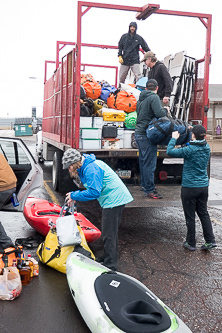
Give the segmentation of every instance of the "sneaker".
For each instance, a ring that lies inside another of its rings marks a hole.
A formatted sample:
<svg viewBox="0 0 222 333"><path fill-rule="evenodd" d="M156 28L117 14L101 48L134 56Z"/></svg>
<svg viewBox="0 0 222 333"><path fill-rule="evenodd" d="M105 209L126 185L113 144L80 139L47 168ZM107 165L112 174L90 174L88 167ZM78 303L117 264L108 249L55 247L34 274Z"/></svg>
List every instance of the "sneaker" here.
<svg viewBox="0 0 222 333"><path fill-rule="evenodd" d="M162 199L163 197L156 191L152 191L154 192L146 193L145 192L145 197L151 198L154 199Z"/></svg>
<svg viewBox="0 0 222 333"><path fill-rule="evenodd" d="M216 243L205 243L205 244L201 246L201 250L209 250L213 248L217 247Z"/></svg>
<svg viewBox="0 0 222 333"><path fill-rule="evenodd" d="M185 241L183 244L183 247L191 251L195 251L196 249L196 247L194 246L189 245L189 243Z"/></svg>
<svg viewBox="0 0 222 333"><path fill-rule="evenodd" d="M141 186L140 191L145 191L145 189L146 188L142 187Z"/></svg>

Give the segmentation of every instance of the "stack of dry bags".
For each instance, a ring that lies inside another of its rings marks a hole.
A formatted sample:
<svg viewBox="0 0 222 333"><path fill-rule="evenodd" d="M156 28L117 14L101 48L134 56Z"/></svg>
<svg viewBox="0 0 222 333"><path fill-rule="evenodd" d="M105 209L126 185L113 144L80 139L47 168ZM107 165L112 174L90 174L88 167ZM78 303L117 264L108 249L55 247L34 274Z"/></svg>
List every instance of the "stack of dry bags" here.
<svg viewBox="0 0 222 333"><path fill-rule="evenodd" d="M137 148L132 143L132 135L134 134L137 119L136 106L141 90L135 88L135 85L120 84L122 86L118 89L111 85L106 81L95 81L91 74L81 74L81 92L83 88L86 96L83 100L84 105L89 105L89 103L94 103L89 114L80 114L80 149L88 149L126 149Z"/></svg>

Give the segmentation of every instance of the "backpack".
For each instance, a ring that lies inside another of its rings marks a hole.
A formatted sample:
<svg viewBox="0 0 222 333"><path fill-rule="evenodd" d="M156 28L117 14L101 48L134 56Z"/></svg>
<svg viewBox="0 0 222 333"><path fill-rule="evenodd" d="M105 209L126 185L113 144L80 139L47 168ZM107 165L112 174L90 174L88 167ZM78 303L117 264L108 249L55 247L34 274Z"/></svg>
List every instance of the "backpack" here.
<svg viewBox="0 0 222 333"><path fill-rule="evenodd" d="M111 93L107 99L107 104L109 108L111 108L124 111L128 113L135 111L136 109L137 100L133 94L124 90L117 89L115 92Z"/></svg>
<svg viewBox="0 0 222 333"><path fill-rule="evenodd" d="M111 92L114 92L118 89L114 86L112 86L108 83L103 83L101 84L100 82L101 86L101 92L100 99L101 99L106 102L107 102L107 98L108 98Z"/></svg>
<svg viewBox="0 0 222 333"><path fill-rule="evenodd" d="M98 98L101 94L101 85L95 80L91 74L81 74L81 84L84 88L85 89L86 97L92 98L94 100Z"/></svg>
<svg viewBox="0 0 222 333"><path fill-rule="evenodd" d="M189 131L187 123L179 119L168 118L167 116L159 118L155 118L150 122L146 131L148 139L154 144L163 145L167 145L169 142L172 136L172 132L177 130L180 134L180 136L177 140L176 145L181 145L185 144L190 141L191 137L191 132Z"/></svg>

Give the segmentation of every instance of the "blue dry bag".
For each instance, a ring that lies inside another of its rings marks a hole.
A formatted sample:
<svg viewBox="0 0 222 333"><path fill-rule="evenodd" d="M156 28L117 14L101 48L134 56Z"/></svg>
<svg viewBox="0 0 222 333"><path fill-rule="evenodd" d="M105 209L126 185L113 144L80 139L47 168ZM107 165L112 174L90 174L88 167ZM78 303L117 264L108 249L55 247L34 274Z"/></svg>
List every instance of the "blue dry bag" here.
<svg viewBox="0 0 222 333"><path fill-rule="evenodd" d="M104 83L102 86L102 90L101 92L100 99L105 100L103 101L107 102L107 98L108 98L110 93L113 92L114 92L118 89L114 86L112 86L108 84Z"/></svg>
<svg viewBox="0 0 222 333"><path fill-rule="evenodd" d="M172 136L172 132L177 130L180 134L180 136L177 140L176 145L181 145L185 144L190 141L191 137L191 133L188 128L188 124L187 124L183 121L179 119L168 118L166 115L165 117L157 118L153 118L151 122L150 122L146 131L148 139L154 144L163 145L167 145L169 142Z"/></svg>

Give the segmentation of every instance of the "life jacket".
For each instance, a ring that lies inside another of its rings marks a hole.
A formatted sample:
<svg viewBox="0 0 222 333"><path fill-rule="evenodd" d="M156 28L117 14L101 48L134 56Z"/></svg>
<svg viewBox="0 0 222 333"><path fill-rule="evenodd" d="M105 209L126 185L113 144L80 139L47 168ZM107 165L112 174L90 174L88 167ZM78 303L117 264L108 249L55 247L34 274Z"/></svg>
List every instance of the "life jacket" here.
<svg viewBox="0 0 222 333"><path fill-rule="evenodd" d="M22 246L17 246L19 247L13 247L7 248L3 250L0 251L0 268L4 268L5 264L5 258L7 258L8 264L8 266L12 266L13 262L13 259L17 259L23 252Z"/></svg>
<svg viewBox="0 0 222 333"><path fill-rule="evenodd" d="M136 110L136 107L137 101L135 97L132 93L117 89L115 92L111 93L107 99L107 104L109 108L111 108L124 111L127 113L128 113L132 112Z"/></svg>

